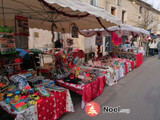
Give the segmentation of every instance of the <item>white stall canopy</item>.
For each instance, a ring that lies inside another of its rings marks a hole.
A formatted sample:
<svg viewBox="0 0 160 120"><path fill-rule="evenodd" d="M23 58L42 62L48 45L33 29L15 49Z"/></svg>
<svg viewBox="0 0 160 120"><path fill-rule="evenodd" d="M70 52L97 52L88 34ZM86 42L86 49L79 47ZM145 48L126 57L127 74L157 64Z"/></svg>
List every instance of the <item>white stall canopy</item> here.
<svg viewBox="0 0 160 120"><path fill-rule="evenodd" d="M105 10L91 5L85 2L78 0L0 0L0 25L3 25L14 26L14 21L15 15L24 16L24 17L28 17L29 21L29 27L32 28L36 28L48 30L51 30L51 25L52 27L54 22L55 29L53 29L57 32L70 32L70 28L69 26L73 23L75 23L79 28L79 30L86 29L102 28L103 27L107 28L108 27L121 24L121 20L112 15Z"/></svg>
<svg viewBox="0 0 160 120"><path fill-rule="evenodd" d="M122 32L123 35L130 35L131 33L136 34L140 34L138 35L142 34L146 36L149 36L150 34L148 31L142 28L140 28L134 27L130 25L123 24L119 26L115 26L109 27L107 28L107 32L104 28L98 29L99 28L94 29L82 30L81 33L85 36L89 35L93 35L97 32L102 32L102 35L105 36L109 34L109 32L118 32L116 31Z"/></svg>

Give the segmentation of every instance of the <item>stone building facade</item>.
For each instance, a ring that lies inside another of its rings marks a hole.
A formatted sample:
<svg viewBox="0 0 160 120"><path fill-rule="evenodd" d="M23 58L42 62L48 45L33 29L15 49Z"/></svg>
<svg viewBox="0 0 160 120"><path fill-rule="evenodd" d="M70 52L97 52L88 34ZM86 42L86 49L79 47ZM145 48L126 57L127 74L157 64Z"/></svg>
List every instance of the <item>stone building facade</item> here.
<svg viewBox="0 0 160 120"><path fill-rule="evenodd" d="M106 9L106 11L107 11L117 17L121 19L123 24L126 24L131 25L137 27L142 27L146 29L151 29L151 31L155 34L156 34L160 33L160 11L157 10L152 7L153 6L140 0L82 0L88 3L98 7ZM145 26L144 27L145 22L149 22L149 25ZM148 19L145 21L144 20L144 19Z"/></svg>

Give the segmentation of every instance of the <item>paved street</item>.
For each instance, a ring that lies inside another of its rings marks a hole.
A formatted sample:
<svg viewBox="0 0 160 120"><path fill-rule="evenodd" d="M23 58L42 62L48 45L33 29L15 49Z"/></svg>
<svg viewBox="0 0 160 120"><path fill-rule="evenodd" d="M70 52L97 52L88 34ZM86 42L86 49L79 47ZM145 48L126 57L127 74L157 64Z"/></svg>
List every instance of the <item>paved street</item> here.
<svg viewBox="0 0 160 120"><path fill-rule="evenodd" d="M101 111L99 115L93 118L86 115L84 111L80 108L81 102L81 96L71 93L72 97L73 97L73 101L75 108L76 113L67 113L63 115L60 119L61 120L160 120L160 60L156 59L158 58L156 57L152 58L147 58L144 63L143 65L136 69L135 69L122 79L120 80L118 84L111 87L107 86L104 90L103 94L97 98L92 101L94 101L99 103L101 107ZM122 113L103 113L102 108L103 106L107 106L114 107L120 106L121 109L130 109L130 114Z"/></svg>

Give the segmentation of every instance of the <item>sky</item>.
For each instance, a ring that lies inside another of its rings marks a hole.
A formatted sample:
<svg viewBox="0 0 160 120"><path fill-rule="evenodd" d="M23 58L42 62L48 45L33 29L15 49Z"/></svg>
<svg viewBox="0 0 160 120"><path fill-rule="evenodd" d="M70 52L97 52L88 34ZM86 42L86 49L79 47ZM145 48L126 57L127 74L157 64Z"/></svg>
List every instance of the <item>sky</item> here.
<svg viewBox="0 0 160 120"><path fill-rule="evenodd" d="M153 7L159 10L160 10L160 0L141 0L148 3L152 5L153 5Z"/></svg>

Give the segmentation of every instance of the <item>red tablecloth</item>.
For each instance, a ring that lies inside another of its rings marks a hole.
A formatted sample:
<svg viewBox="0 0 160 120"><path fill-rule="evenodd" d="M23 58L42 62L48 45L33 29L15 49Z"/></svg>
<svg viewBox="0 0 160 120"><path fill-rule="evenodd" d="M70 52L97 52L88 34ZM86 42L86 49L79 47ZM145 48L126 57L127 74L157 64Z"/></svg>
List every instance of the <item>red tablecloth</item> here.
<svg viewBox="0 0 160 120"><path fill-rule="evenodd" d="M142 63L143 65L143 53L139 53L137 54L136 55L136 68L140 66Z"/></svg>
<svg viewBox="0 0 160 120"><path fill-rule="evenodd" d="M69 83L67 83L62 80L58 80L57 79L56 84L66 88L81 95L82 95L82 99L85 103L85 105L88 101L89 102L98 96L103 93L104 87L106 84L105 76L101 78L98 77L96 81L94 81L82 86L77 84Z"/></svg>
<svg viewBox="0 0 160 120"><path fill-rule="evenodd" d="M131 60L125 60L126 61L125 64L127 64L126 62L129 62L131 65L132 70L134 69L134 61L131 61ZM127 66L125 65L125 66Z"/></svg>
<svg viewBox="0 0 160 120"><path fill-rule="evenodd" d="M134 61L130 61L132 70L134 69Z"/></svg>
<svg viewBox="0 0 160 120"><path fill-rule="evenodd" d="M38 116L38 120L55 120L62 116L66 111L66 91L64 92L51 92L51 93L50 97L43 97L41 102L37 104Z"/></svg>
<svg viewBox="0 0 160 120"><path fill-rule="evenodd" d="M128 67L126 62L124 63L125 69L125 74L129 73L128 72Z"/></svg>

